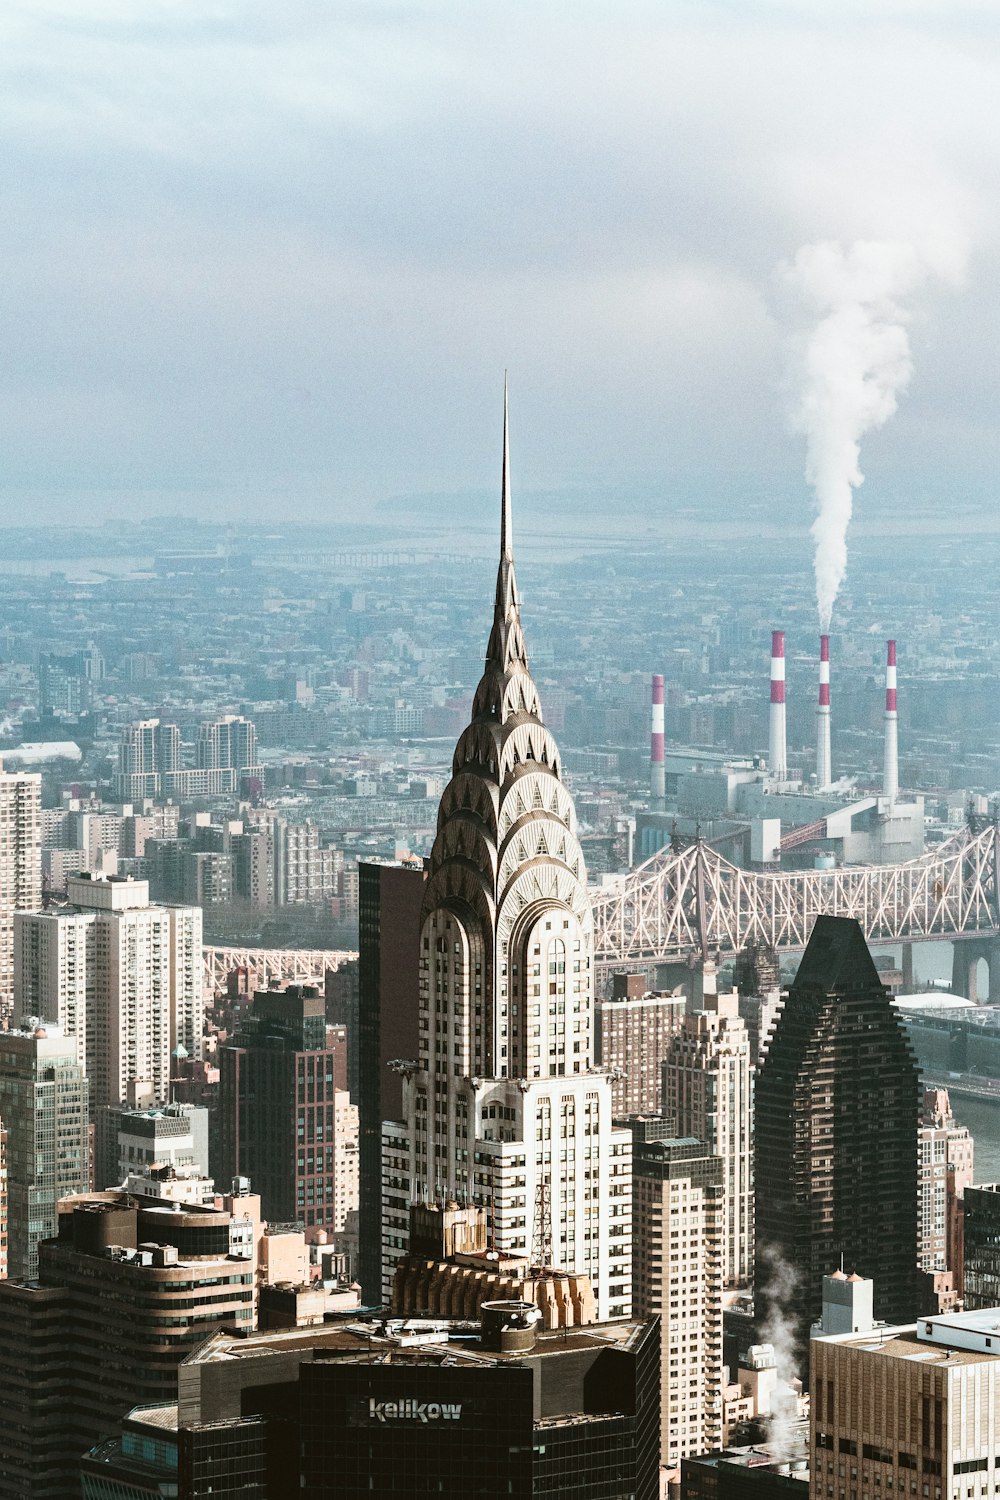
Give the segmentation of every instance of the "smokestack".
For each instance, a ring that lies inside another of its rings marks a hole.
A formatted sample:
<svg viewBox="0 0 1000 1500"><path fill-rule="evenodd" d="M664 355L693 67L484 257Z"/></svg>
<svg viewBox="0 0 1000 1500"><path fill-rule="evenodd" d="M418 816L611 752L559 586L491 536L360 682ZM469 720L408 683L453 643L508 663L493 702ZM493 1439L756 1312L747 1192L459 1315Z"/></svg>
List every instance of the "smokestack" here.
<svg viewBox="0 0 1000 1500"><path fill-rule="evenodd" d="M817 715L816 768L817 785L820 788L827 788L832 782L830 724L830 676L829 635L820 635L819 685Z"/></svg>
<svg viewBox="0 0 1000 1500"><path fill-rule="evenodd" d="M650 756L651 778L651 795L654 801L662 801L665 796L664 678L662 674L652 674L652 707Z"/></svg>
<svg viewBox="0 0 1000 1500"><path fill-rule="evenodd" d="M898 733L896 679L896 640L888 640L887 647L885 725L885 736L882 795L890 804L894 803L898 795Z"/></svg>
<svg viewBox="0 0 1000 1500"><path fill-rule="evenodd" d="M769 762L770 775L779 782L787 779L786 729L785 712L785 639L783 631L772 631L770 675Z"/></svg>

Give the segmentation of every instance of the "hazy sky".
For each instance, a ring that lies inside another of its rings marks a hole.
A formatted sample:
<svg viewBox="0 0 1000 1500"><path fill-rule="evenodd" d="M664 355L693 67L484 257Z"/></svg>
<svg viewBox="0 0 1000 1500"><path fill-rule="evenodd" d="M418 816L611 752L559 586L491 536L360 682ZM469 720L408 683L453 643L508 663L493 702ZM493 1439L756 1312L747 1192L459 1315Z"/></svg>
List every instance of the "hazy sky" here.
<svg viewBox="0 0 1000 1500"><path fill-rule="evenodd" d="M0 338L0 480L4 523L201 509L206 515L369 515L382 497L491 488L497 475L501 373L510 367L515 484L521 492L568 487L588 496L640 487L665 507L695 494L714 506L802 489L803 440L789 429L788 334L802 315L777 268L812 240L910 242L931 272L911 301L913 377L894 420L864 441L862 508L908 495L993 507L1000 459L1000 225L1000 17L995 3L730 2L523 3L297 0L6 0L0 11Z"/></svg>

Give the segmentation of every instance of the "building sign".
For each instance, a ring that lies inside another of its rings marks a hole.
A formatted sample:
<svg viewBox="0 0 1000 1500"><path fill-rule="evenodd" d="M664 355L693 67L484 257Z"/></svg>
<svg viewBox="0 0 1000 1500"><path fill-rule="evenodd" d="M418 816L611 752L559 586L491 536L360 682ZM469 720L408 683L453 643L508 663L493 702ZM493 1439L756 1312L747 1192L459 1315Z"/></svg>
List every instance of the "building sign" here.
<svg viewBox="0 0 1000 1500"><path fill-rule="evenodd" d="M368 1407L368 1417L381 1423L401 1420L418 1421L424 1424L440 1421L458 1421L461 1415L463 1405L455 1403L423 1402L408 1398L392 1401L379 1401L370 1397Z"/></svg>

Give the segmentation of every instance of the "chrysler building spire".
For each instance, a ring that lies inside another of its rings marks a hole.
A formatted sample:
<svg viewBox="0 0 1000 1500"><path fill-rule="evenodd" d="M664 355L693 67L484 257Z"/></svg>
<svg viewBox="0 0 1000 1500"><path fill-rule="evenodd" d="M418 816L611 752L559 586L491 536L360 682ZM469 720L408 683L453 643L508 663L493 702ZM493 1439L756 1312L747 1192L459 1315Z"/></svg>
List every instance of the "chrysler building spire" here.
<svg viewBox="0 0 1000 1500"><path fill-rule="evenodd" d="M591 1277L601 1317L626 1315L630 1306L630 1134L613 1129L610 1081L593 1063L593 922L573 803L563 780L559 749L543 721L538 693L528 667L513 560L507 397L505 381L500 550L492 628L468 726L456 744L450 782L443 793L422 906L420 936L420 1055L405 1084L410 1202L454 1199L486 1206L496 1249L530 1257L539 1213L552 1230L543 1237L553 1264Z"/></svg>

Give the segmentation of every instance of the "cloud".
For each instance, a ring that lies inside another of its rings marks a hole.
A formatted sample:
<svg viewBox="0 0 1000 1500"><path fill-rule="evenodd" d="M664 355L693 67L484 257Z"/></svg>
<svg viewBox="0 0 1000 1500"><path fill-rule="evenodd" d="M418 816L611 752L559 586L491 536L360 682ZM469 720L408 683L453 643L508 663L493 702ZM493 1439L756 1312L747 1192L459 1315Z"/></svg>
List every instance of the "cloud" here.
<svg viewBox="0 0 1000 1500"><path fill-rule="evenodd" d="M914 321L915 374L904 411L865 450L868 476L992 467L995 453L997 229L992 201L1000 144L994 104L998 27L987 7L778 5L513 3L501 9L448 3L148 4L138 22L127 0L11 1L0 20L0 147L5 165L0 412L7 489L32 488L55 516L81 478L115 510L124 494L189 485L221 513L268 502L276 484L310 508L371 502L394 491L479 486L493 456L498 372L510 365L521 486L576 484L586 475L659 480L667 499L697 469L723 494L741 474L790 483L800 468L781 389L781 309L773 306L773 267L814 240L906 240L940 273L973 241L968 280L947 315ZM978 416L970 448L965 386L972 387Z"/></svg>

